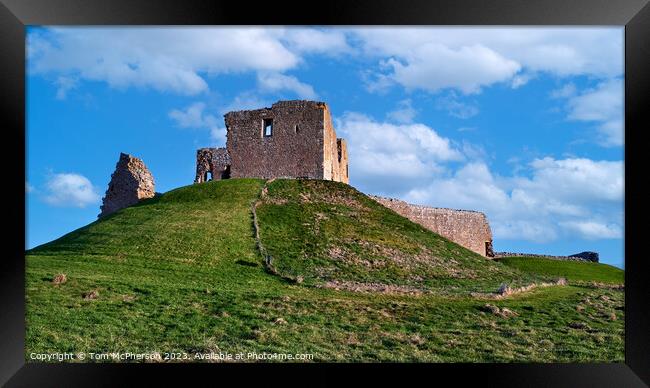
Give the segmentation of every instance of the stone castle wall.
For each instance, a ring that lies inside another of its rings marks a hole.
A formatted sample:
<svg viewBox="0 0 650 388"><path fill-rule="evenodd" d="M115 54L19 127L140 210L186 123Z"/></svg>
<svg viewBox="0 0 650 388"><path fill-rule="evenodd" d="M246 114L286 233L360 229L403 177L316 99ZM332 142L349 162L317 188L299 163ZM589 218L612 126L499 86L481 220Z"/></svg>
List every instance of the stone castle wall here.
<svg viewBox="0 0 650 388"><path fill-rule="evenodd" d="M349 183L348 170L348 166L347 147L343 139L338 138L333 125L329 108L325 104L324 115L324 144L323 179Z"/></svg>
<svg viewBox="0 0 650 388"><path fill-rule="evenodd" d="M538 254L515 252L495 252L494 256L495 258L516 257L525 257L540 258L558 260L583 261L595 262L599 262L599 254L595 252L582 252L577 254L564 256L565 255L552 255Z"/></svg>
<svg viewBox="0 0 650 388"><path fill-rule="evenodd" d="M460 245L481 255L489 257L493 256L492 247L492 233L486 216L481 212L430 207L410 204L400 200L374 196L370 197L386 207L416 223Z"/></svg>
<svg viewBox="0 0 650 388"><path fill-rule="evenodd" d="M226 179L230 177L230 168L231 160L226 148L202 148L197 150L196 163L196 172L195 183L200 183L210 180L208 179L217 180Z"/></svg>
<svg viewBox="0 0 650 388"><path fill-rule="evenodd" d="M137 203L142 199L154 197L155 193L155 183L152 175L142 160L127 154L121 153L115 169L112 175L101 207L101 211L98 217L103 217L121 209Z"/></svg>
<svg viewBox="0 0 650 388"><path fill-rule="evenodd" d="M281 101L274 104L269 108L245 111L229 112L224 116L227 129L227 150L231 160L230 174L232 178L250 177L271 178L300 178L327 179L324 174L324 162L325 156L323 150L326 146L324 132L326 105L320 102L300 101ZM272 119L272 136L264 136L264 119Z"/></svg>
<svg viewBox="0 0 650 388"><path fill-rule="evenodd" d="M224 115L227 132L226 148L202 148L197 150L195 183L199 183L212 179L255 177L267 179L274 178L304 178L334 180L349 183L347 146L344 140L337 138L328 106L322 102L299 100L277 102L269 108L230 112ZM264 128L267 121L272 123L271 133L266 133Z"/></svg>
<svg viewBox="0 0 650 388"><path fill-rule="evenodd" d="M340 172L339 174L341 182L349 184L349 162L347 150L347 143L345 139L339 138L337 141L337 146L339 162Z"/></svg>
<svg viewBox="0 0 650 388"><path fill-rule="evenodd" d="M334 180L338 177L340 170L338 159L336 136L328 109L326 107L324 111L323 132L324 139L323 160L323 179L330 180Z"/></svg>

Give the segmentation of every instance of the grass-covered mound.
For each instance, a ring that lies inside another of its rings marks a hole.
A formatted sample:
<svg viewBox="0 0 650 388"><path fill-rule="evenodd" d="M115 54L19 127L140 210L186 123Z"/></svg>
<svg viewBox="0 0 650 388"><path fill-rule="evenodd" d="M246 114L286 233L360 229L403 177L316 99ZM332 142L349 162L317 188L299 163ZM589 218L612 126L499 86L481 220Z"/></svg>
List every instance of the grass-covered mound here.
<svg viewBox="0 0 650 388"><path fill-rule="evenodd" d="M506 257L498 259L498 261L508 266L530 274L551 277L563 277L570 281L577 282L590 282L614 284L624 284L624 271L611 265L583 261L563 260L559 260L535 257Z"/></svg>
<svg viewBox="0 0 650 388"><path fill-rule="evenodd" d="M434 233L386 208L350 186L342 183L316 180L276 180L267 185L267 192L257 211L260 222L261 241L272 257L274 266L281 274L291 278L301 277L305 283L348 289L361 289L391 286L396 289L458 293L495 291L502 282L517 285L533 282L538 278L485 258Z"/></svg>
<svg viewBox="0 0 650 388"><path fill-rule="evenodd" d="M359 292L313 287L325 279L315 276L298 285L268 273L256 248L252 223L251 203L258 199L265 181L252 179L237 179L185 186L113 214L54 241L26 252L26 359L31 362L30 353L86 352L180 353L182 361L200 361L195 354L244 353L244 361L256 361L248 353L313 354L313 361L400 361L477 362L623 361L623 292L616 290L568 286L541 288L494 301L475 298L459 290L492 289L496 282L519 276L520 271L475 256L380 209L350 188L349 192L375 215L382 214L389 220L376 219L368 225L357 220L365 214L344 203L329 215L346 236L363 225L369 230L359 232L368 242L404 251L426 248L441 258L451 256L468 264L477 278L459 277L435 268L435 262L401 272L396 269L376 271L373 267L331 265L342 278L365 280L377 273L379 281L419 286L441 291L412 295L399 292ZM273 233L273 226L285 230L290 219L280 211L277 220L267 216L279 209L269 207L260 229ZM301 234L314 219L304 214L296 215L294 229ZM269 186L269 195L283 187L299 196L303 193L279 181ZM306 245L295 245L297 234L286 234L281 243L293 250ZM517 313L496 315L485 303ZM399 231L397 238L381 231L382 225ZM330 195L313 186L312 198ZM452 296L443 291L445 282L456 289ZM59 274L66 274L66 281L58 284L52 281ZM411 283L411 276L436 275ZM328 263L328 256L310 255ZM272 247L274 242L265 235L264 242ZM319 274L305 266L304 274ZM322 252L319 243L313 246L314 252ZM301 205L306 212L318 209Z"/></svg>

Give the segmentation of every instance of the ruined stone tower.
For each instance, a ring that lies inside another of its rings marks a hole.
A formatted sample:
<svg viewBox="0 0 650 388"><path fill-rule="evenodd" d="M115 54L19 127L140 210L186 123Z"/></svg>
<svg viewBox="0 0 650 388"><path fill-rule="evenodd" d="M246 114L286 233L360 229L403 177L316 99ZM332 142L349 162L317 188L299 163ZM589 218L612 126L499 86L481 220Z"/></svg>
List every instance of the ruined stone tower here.
<svg viewBox="0 0 650 388"><path fill-rule="evenodd" d="M133 205L142 199L154 197L155 193L155 183L152 175L142 160L124 153L120 153L119 159L116 165L116 169L112 175L101 208L101 212L97 217L103 217L121 209Z"/></svg>
<svg viewBox="0 0 650 388"><path fill-rule="evenodd" d="M331 180L349 183L347 146L344 139L337 138L328 106L322 102L299 100L277 102L269 108L230 112L224 115L227 132L226 148L202 148L197 151L197 163L195 183L218 179L251 177L264 178L305 178Z"/></svg>

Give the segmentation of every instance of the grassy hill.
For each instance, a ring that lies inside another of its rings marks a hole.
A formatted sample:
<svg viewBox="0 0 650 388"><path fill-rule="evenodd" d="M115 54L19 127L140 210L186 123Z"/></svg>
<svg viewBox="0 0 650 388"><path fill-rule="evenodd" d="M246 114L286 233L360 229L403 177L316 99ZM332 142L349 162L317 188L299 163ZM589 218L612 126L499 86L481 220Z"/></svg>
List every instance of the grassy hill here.
<svg viewBox="0 0 650 388"><path fill-rule="evenodd" d="M617 290L575 285L544 287L498 300L488 297L503 282L516 286L555 279L563 273L533 273L483 258L424 229L372 201L349 186L333 182L293 180L277 180L266 185L262 179L235 179L183 187L115 213L26 253L27 353L73 352L181 353L185 361L197 361L195 353L309 353L315 361L428 361L439 362L534 361L623 361L623 292ZM270 274L256 245L251 208L255 201L261 241L279 275ZM57 274L66 274L67 282L58 285L51 282ZM87 297L94 290L96 298Z"/></svg>
<svg viewBox="0 0 650 388"><path fill-rule="evenodd" d="M273 262L280 273L291 278L302 277L307 285L322 285L346 289L367 288L374 284L389 285L398 290L434 291L439 294L467 293L471 291L494 291L504 282L514 285L528 284L540 278L491 261L428 230L388 209L346 184L319 180L279 180L270 183L258 209L262 242L273 258Z"/></svg>
<svg viewBox="0 0 650 388"><path fill-rule="evenodd" d="M624 284L624 271L620 269L606 264L581 261L575 261L557 260L534 257L506 257L498 259L498 261L508 266L527 273L544 276L560 276L574 282L593 282L611 284Z"/></svg>

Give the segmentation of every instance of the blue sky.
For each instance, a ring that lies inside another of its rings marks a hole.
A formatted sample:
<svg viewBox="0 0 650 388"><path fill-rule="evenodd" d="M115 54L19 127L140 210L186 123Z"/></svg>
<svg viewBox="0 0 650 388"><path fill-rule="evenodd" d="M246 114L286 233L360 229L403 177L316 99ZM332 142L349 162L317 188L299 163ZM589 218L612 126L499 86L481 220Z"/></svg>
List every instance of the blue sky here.
<svg viewBox="0 0 650 388"><path fill-rule="evenodd" d="M623 267L624 138L623 133L623 27L582 28L308 28L119 28L57 28L29 27L27 37L27 236L26 247L34 247L94 221L120 152L141 157L152 172L159 193L192 183L195 172L195 151L200 147L225 145L224 112L264 107L283 99L314 99L329 103L338 135L347 139L350 158L350 184L366 193L397 197L413 203L486 212L494 235L494 250L568 255L589 249L600 253L602 262Z"/></svg>

